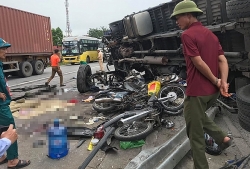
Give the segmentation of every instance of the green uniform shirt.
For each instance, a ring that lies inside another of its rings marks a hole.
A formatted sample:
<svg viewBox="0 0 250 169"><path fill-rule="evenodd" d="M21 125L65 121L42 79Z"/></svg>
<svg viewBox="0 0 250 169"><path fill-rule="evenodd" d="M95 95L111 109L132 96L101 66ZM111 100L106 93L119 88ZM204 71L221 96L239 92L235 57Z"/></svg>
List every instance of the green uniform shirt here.
<svg viewBox="0 0 250 169"><path fill-rule="evenodd" d="M5 93L6 97L6 99L4 102L3 99L0 99L0 106L7 105L9 105L11 101L11 98L7 89L5 78L3 70L3 64L4 63L0 62L0 93Z"/></svg>

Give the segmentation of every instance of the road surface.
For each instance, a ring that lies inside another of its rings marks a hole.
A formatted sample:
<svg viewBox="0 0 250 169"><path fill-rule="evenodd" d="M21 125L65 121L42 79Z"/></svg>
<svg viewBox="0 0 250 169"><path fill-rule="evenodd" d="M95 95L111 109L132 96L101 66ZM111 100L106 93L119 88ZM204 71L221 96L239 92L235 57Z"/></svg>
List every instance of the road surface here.
<svg viewBox="0 0 250 169"><path fill-rule="evenodd" d="M15 88L27 86L32 85L40 84L44 84L50 76L51 74L51 69L49 66L48 69L47 67L42 75L35 75L25 78L21 78L13 76L14 77L8 77L8 83L9 87L14 89ZM62 64L61 69L63 73L64 83L67 84L67 82L71 80L73 77L77 77L77 71L79 67L79 65L63 65ZM99 70L99 66L98 62L88 64L91 66L92 70L92 72L96 72L96 70ZM53 80L52 80L50 84L52 85L56 84L59 85L59 78L57 74Z"/></svg>

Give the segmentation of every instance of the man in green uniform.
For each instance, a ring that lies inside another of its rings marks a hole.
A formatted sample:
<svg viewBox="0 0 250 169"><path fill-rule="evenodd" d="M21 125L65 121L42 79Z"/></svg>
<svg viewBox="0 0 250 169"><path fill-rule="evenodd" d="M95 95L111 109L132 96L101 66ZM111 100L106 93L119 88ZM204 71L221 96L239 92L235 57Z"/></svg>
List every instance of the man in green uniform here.
<svg viewBox="0 0 250 169"><path fill-rule="evenodd" d="M184 115L186 123L187 133L189 138L193 156L195 169L209 169L208 163L205 154L205 144L204 131L215 139L216 143L221 146L222 150L230 146L232 140L205 114L206 110L211 107L219 95L219 91L224 97L229 97L228 90L229 86L227 82L228 74L228 64L218 38L209 30L203 26L196 18L203 13L192 0L184 0L176 5L171 18L176 20L177 25L184 31L181 36L183 48L183 53L185 58L187 69L187 81L186 96L184 104Z"/></svg>
<svg viewBox="0 0 250 169"><path fill-rule="evenodd" d="M10 110L9 105L11 101L11 98L7 89L5 78L3 70L3 65L2 61L4 61L7 50L11 45L3 40L4 39L0 38L0 86L0 125L7 126L9 126L11 124L15 125L14 119ZM8 162L8 169L14 168L16 169L24 167L30 164L30 161L24 160L19 160L18 157L18 148L17 141L15 141L9 148L7 151L7 159L5 155L1 157L0 158L0 164L3 164Z"/></svg>

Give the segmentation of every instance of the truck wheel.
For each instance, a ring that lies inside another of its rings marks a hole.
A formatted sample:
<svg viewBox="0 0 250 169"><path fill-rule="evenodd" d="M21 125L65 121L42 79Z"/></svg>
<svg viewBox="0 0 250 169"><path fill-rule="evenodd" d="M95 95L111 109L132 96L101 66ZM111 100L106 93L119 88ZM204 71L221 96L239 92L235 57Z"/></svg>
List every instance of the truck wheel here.
<svg viewBox="0 0 250 169"><path fill-rule="evenodd" d="M245 18L250 17L250 1L248 0L233 0L226 2L226 6L227 16L229 19L234 19Z"/></svg>
<svg viewBox="0 0 250 169"><path fill-rule="evenodd" d="M236 94L236 98L237 106L239 111L238 113L242 114L249 117L250 119L250 112L249 114L250 106L250 84L245 86L244 86L237 90Z"/></svg>
<svg viewBox="0 0 250 169"><path fill-rule="evenodd" d="M33 68L30 62L26 61L19 63L19 68L20 70L18 72L18 76L21 77L27 77L31 76L33 72Z"/></svg>
<svg viewBox="0 0 250 169"><path fill-rule="evenodd" d="M239 123L241 127L247 131L249 131L250 133L250 118L242 114L239 114L238 119L239 117Z"/></svg>
<svg viewBox="0 0 250 169"><path fill-rule="evenodd" d="M34 60L33 62L32 60L32 64L31 62L33 69L33 73L34 75L38 75L43 74L44 70L44 65L42 61L40 60Z"/></svg>
<svg viewBox="0 0 250 169"><path fill-rule="evenodd" d="M85 65L80 65L80 66L77 73L77 88L80 93L84 93L90 90L91 85L91 81L90 77L92 74L91 69L89 65L83 64Z"/></svg>
<svg viewBox="0 0 250 169"><path fill-rule="evenodd" d="M245 86L244 86L237 90L236 96L237 96L236 100L238 108L238 116L241 127L248 131L250 131L250 112L249 114L250 106L250 84Z"/></svg>

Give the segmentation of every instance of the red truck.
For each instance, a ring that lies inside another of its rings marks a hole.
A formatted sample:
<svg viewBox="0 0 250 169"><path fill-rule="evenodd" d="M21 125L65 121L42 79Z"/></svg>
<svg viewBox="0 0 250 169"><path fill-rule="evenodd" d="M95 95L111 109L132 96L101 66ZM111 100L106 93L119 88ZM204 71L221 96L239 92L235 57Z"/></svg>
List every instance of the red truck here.
<svg viewBox="0 0 250 169"><path fill-rule="evenodd" d="M0 5L0 14L1 18L0 31L0 37L12 45L11 48L8 48L6 58L3 62L4 66L4 72L7 77L9 75L23 77L28 77L32 75L38 75L43 74L44 70L49 62L49 59L53 52L53 42L51 28L50 18L43 16L20 10Z"/></svg>

